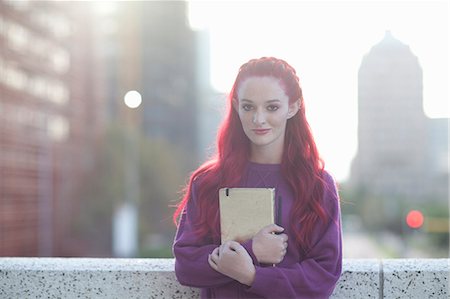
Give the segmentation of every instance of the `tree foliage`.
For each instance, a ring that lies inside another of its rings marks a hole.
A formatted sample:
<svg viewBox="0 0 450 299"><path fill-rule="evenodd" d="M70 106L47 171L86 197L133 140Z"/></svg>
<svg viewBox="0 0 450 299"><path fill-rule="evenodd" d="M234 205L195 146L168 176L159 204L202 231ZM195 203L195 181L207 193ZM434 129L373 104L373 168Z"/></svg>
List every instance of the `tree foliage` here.
<svg viewBox="0 0 450 299"><path fill-rule="evenodd" d="M125 199L126 153L126 142L130 141L125 134L138 134L119 125L113 125L107 129L103 139L99 140L94 161L95 166L93 172L86 178L84 187L81 191L82 196L78 213L79 215L73 226L74 234L86 242L88 248L86 254L105 255L111 255L112 231L113 216L116 208ZM142 135L135 135L138 149L139 193L138 203L139 219L139 237L141 247L148 245L144 241L147 235L159 235L163 242L157 246L169 246L173 236L175 228L171 220L173 210L170 206L178 202L186 173L183 160L191 158L179 154L174 147L162 140L150 140ZM145 247L139 249L145 252Z"/></svg>

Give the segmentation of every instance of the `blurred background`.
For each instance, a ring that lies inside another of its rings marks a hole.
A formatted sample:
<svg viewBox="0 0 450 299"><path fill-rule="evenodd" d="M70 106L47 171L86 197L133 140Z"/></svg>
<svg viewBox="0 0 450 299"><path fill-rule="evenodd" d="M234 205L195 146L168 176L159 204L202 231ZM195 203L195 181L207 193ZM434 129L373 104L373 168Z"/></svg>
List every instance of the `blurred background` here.
<svg viewBox="0 0 450 299"><path fill-rule="evenodd" d="M213 151L216 130L223 114L226 95L241 64L252 58L274 56L285 59L297 69L304 92L308 117L326 166L339 183L344 235L344 258L445 257L449 256L449 95L448 91L449 39L449 5L447 1L354 1L226 1L42 1L0 0L0 256L170 257L175 228L171 217L189 176Z"/></svg>

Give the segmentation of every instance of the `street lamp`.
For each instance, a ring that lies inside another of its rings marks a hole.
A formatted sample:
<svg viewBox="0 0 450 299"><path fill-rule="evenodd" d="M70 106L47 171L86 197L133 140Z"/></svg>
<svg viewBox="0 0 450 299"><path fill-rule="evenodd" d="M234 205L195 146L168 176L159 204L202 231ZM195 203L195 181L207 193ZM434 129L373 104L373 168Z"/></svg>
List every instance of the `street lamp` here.
<svg viewBox="0 0 450 299"><path fill-rule="evenodd" d="M126 116L125 135L125 155L124 160L125 164L124 171L124 201L120 203L115 212L113 227L113 251L115 256L124 257L133 257L137 255L138 251L138 209L140 194L139 158L138 141L138 126L135 119L136 114L129 110L125 112ZM139 107L142 102L142 97L140 93L132 89L126 93L123 99L126 106L131 109L135 109Z"/></svg>

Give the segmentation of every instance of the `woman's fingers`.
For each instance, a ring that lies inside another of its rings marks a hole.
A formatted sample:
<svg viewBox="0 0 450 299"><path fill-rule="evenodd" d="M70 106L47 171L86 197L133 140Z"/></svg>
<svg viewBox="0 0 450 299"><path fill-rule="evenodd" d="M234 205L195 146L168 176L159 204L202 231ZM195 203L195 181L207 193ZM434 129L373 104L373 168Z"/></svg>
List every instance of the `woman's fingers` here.
<svg viewBox="0 0 450 299"><path fill-rule="evenodd" d="M287 234L283 234L285 233L278 235L282 240L283 242L287 242L288 241L288 237Z"/></svg>
<svg viewBox="0 0 450 299"><path fill-rule="evenodd" d="M213 255L210 254L208 257L208 262L211 267L212 268L217 271L218 271L218 269L217 262L214 260Z"/></svg>
<svg viewBox="0 0 450 299"><path fill-rule="evenodd" d="M219 247L218 247L213 250L213 251L208 257L208 262L213 269L217 270L218 268L217 264L219 259Z"/></svg>
<svg viewBox="0 0 450 299"><path fill-rule="evenodd" d="M276 233L280 233L284 231L284 228L275 224L270 224L261 229L260 233L270 233L268 234Z"/></svg>
<svg viewBox="0 0 450 299"><path fill-rule="evenodd" d="M243 249L242 245L235 241L230 241L226 243L225 243L227 248L232 250L233 251L237 251Z"/></svg>
<svg viewBox="0 0 450 299"><path fill-rule="evenodd" d="M213 256L216 258L220 257L219 256L219 247L216 247L211 254Z"/></svg>

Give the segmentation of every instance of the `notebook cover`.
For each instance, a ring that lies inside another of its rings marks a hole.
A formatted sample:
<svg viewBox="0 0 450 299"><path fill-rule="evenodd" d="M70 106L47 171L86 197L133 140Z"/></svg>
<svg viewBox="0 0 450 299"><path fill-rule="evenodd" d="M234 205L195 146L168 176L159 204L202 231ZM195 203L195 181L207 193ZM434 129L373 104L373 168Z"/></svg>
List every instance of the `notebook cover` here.
<svg viewBox="0 0 450 299"><path fill-rule="evenodd" d="M242 242L251 238L263 227L274 223L274 204L275 188L221 188L219 192L220 226L221 224L221 240L222 244L229 240L233 240Z"/></svg>

